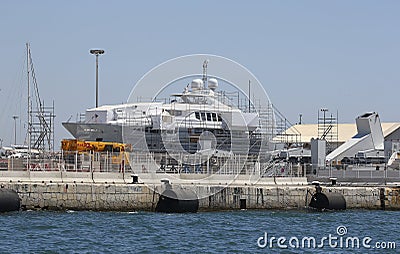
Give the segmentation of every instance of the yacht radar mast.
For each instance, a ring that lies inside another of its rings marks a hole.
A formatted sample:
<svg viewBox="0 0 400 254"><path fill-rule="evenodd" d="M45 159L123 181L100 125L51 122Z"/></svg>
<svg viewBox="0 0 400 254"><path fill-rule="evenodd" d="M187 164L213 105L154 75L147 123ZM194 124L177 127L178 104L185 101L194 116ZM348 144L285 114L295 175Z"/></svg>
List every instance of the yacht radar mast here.
<svg viewBox="0 0 400 254"><path fill-rule="evenodd" d="M202 79L204 84L204 87L208 87L207 78L207 68L209 60L207 58L203 63L203 75Z"/></svg>

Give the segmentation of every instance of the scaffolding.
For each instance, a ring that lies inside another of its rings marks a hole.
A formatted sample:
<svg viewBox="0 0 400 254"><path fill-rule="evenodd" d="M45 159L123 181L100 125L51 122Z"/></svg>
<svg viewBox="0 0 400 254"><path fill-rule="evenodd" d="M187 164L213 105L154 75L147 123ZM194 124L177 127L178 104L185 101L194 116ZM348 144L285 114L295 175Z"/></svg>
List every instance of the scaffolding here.
<svg viewBox="0 0 400 254"><path fill-rule="evenodd" d="M31 148L36 150L43 151L54 152L54 120L55 116L54 111L54 104L50 107L45 107L43 104L40 109L32 111L30 113L37 117L33 117L32 126L30 129L31 143Z"/></svg>
<svg viewBox="0 0 400 254"><path fill-rule="evenodd" d="M318 112L318 137L321 139L326 140L326 154L328 154L334 150L338 147L338 114L337 112L335 117L332 113L328 113L328 109L324 108L321 108Z"/></svg>
<svg viewBox="0 0 400 254"><path fill-rule="evenodd" d="M31 54L30 47L29 43L26 44L27 52L27 74L28 96L28 136L27 138L28 150L30 154L32 149L37 150L39 154L44 155L48 153L54 153L54 120L55 116L54 109L54 100L51 107L46 107L40 97L36 76ZM32 79L32 84L30 82Z"/></svg>
<svg viewBox="0 0 400 254"><path fill-rule="evenodd" d="M271 141L279 143L284 143L288 148L292 145L301 143L301 134L298 130L293 127L292 129L295 133L288 133L287 130L294 125L269 101L265 104L266 103L261 103L260 99L254 98L251 99L247 98L241 98L239 92L235 92L233 93L224 93L224 95L229 96L230 94L230 101L237 101L237 106L242 112L257 113L259 118L260 134L265 135L265 139L267 142ZM268 151L273 149L269 144L265 144L268 146Z"/></svg>

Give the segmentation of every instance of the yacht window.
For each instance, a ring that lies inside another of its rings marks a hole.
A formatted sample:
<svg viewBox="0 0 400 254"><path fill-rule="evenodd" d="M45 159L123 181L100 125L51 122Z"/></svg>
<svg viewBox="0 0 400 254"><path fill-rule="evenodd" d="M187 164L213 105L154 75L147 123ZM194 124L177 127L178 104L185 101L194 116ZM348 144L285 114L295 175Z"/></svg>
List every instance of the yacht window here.
<svg viewBox="0 0 400 254"><path fill-rule="evenodd" d="M178 110L175 110L174 113L175 116L181 116L182 115L182 111Z"/></svg>
<svg viewBox="0 0 400 254"><path fill-rule="evenodd" d="M195 112L195 118L199 120L200 120L200 113L199 112Z"/></svg>
<svg viewBox="0 0 400 254"><path fill-rule="evenodd" d="M204 112L201 112L201 120L205 121L206 120L206 116Z"/></svg>
<svg viewBox="0 0 400 254"><path fill-rule="evenodd" d="M218 119L218 121L221 121L222 123L222 119L220 115L217 115Z"/></svg>
<svg viewBox="0 0 400 254"><path fill-rule="evenodd" d="M212 117L213 121L217 122L215 121L217 121L217 117L215 113L212 113Z"/></svg>
<svg viewBox="0 0 400 254"><path fill-rule="evenodd" d="M207 113L207 121L211 121L211 113Z"/></svg>

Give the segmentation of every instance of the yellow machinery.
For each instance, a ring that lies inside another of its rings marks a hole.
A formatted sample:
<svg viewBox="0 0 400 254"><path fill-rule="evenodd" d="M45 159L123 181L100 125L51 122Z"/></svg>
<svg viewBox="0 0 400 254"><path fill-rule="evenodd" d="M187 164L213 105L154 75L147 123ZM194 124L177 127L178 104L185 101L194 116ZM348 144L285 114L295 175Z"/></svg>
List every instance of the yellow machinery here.
<svg viewBox="0 0 400 254"><path fill-rule="evenodd" d="M130 144L126 144L114 142L92 141L87 141L72 139L65 139L61 141L61 147L63 151L84 152L92 151L95 152L129 152L133 149L132 148Z"/></svg>
<svg viewBox="0 0 400 254"><path fill-rule="evenodd" d="M65 139L61 141L61 147L64 152L76 152L81 153L94 152L103 153L107 152L112 154L112 163L114 164L129 163L129 154L132 150L132 146L130 144L126 144L114 142L92 141L88 141L73 139Z"/></svg>

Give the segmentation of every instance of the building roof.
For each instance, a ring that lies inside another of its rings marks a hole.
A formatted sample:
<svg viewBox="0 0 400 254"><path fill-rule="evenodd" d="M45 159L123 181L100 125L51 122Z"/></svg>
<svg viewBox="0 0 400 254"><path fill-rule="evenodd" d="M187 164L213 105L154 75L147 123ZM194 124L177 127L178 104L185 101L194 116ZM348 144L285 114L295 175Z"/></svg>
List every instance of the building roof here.
<svg viewBox="0 0 400 254"><path fill-rule="evenodd" d="M292 126L284 132L287 134L293 135L298 134L302 135L301 136L300 143L309 143L312 138L318 138L318 124L298 124ZM339 143L343 143L350 139L357 134L357 127L355 123L352 124L348 123L344 123L342 124L338 124L338 128L337 133ZM395 131L400 128L400 123L381 123L383 134L385 138L391 134Z"/></svg>

